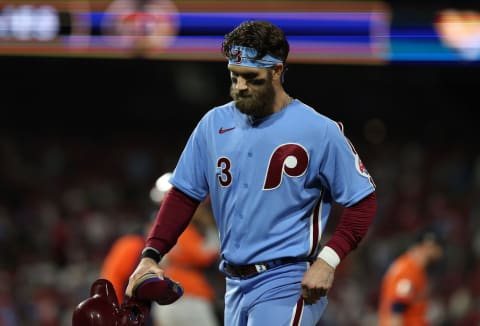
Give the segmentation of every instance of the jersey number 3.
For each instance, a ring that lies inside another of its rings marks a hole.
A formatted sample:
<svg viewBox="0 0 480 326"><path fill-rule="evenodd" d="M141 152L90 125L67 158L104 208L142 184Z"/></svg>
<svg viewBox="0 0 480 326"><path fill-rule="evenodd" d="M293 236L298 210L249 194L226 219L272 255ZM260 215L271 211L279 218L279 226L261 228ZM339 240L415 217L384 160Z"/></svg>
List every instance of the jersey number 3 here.
<svg viewBox="0 0 480 326"><path fill-rule="evenodd" d="M291 177L299 177L305 174L308 166L309 158L307 151L303 146L293 143L279 145L271 155L265 177L263 189L266 190L273 190L280 186L284 175ZM222 187L227 187L231 185L233 177L230 170L232 165L229 159L225 157L220 157L217 161L217 169L219 170L218 181Z"/></svg>

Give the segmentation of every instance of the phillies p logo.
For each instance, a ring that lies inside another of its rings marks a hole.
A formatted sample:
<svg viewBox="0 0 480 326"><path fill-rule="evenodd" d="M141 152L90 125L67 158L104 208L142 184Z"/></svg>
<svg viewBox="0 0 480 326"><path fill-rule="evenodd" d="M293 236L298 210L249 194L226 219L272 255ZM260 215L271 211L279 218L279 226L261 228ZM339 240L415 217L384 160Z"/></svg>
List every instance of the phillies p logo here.
<svg viewBox="0 0 480 326"><path fill-rule="evenodd" d="M266 190L271 190L280 186L284 175L291 177L301 177L306 171L308 166L309 158L308 154L305 148L298 144L292 143L284 144L276 148L272 154L269 163L263 189Z"/></svg>

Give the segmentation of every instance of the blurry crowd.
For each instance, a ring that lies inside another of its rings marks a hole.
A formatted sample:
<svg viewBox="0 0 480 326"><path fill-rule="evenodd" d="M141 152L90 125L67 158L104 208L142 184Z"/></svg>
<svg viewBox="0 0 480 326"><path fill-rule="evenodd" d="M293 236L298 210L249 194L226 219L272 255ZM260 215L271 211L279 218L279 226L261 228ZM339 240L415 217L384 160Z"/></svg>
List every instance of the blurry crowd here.
<svg viewBox="0 0 480 326"><path fill-rule="evenodd" d="M66 326L71 324L72 309L88 296L91 283L98 278L103 260L114 240L145 222L158 209L148 195L155 180L166 171L171 171L183 145L170 142L151 142L112 137L108 140L81 138L39 137L20 137L4 135L0 137L0 243L3 251L0 257L0 326L30 325L49 326ZM442 230L447 237L448 245L445 258L431 270L433 283L433 305L429 315L436 325L480 325L480 167L480 156L474 143L426 145L420 142L377 144L355 139L358 151L377 184L378 215L371 230L358 250L353 252L337 269L336 278L322 325L335 326L375 325L380 279L389 263L408 246L413 232L423 226L432 225ZM337 221L334 215L326 229L325 241ZM221 278L211 277L220 283Z"/></svg>

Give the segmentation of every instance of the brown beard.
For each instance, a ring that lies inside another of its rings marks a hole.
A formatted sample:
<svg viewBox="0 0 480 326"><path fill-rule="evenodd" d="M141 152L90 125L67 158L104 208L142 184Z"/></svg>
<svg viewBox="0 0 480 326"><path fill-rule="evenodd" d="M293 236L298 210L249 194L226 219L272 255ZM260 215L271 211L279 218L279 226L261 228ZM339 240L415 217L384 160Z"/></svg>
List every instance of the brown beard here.
<svg viewBox="0 0 480 326"><path fill-rule="evenodd" d="M275 91L273 87L272 82L271 76L267 76L266 84L257 90L253 91L249 90L245 91L236 91L233 84L230 89L230 94L235 103L236 108L241 112L248 115L252 116L256 118L261 118L273 113L273 106L275 94Z"/></svg>

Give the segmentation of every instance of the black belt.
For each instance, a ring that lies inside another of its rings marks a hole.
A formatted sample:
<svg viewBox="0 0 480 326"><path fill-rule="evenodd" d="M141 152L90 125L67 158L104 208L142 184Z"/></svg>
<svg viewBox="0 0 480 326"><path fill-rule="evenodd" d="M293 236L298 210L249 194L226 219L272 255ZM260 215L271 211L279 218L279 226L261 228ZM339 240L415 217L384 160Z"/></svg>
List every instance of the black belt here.
<svg viewBox="0 0 480 326"><path fill-rule="evenodd" d="M224 264L224 270L228 276L234 277L247 278L252 277L260 273L265 271L282 265L300 262L303 261L307 261L310 259L304 258L290 257L286 257L264 262L254 264L242 265L237 265L231 264L225 261Z"/></svg>

